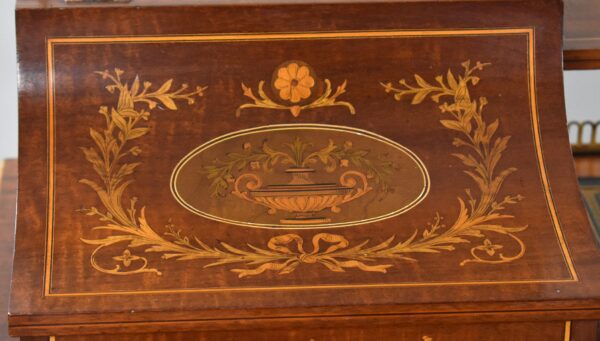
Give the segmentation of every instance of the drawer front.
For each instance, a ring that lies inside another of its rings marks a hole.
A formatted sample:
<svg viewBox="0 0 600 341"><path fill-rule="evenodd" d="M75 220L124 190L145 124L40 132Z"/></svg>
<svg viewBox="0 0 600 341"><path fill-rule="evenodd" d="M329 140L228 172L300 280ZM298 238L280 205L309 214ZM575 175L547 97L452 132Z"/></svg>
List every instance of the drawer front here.
<svg viewBox="0 0 600 341"><path fill-rule="evenodd" d="M116 341L120 340L135 341L185 341L192 340L196 341L257 340L283 340L300 341L377 340L438 341L508 341L531 340L559 341L570 340L576 333L571 333L571 322L553 322L535 323L524 323L476 324L414 325L376 326L370 328L318 329L301 329L236 331L226 332L203 332L136 334L107 335L69 336L51 338L51 341ZM585 335L589 341L589 333L579 333L581 336Z"/></svg>

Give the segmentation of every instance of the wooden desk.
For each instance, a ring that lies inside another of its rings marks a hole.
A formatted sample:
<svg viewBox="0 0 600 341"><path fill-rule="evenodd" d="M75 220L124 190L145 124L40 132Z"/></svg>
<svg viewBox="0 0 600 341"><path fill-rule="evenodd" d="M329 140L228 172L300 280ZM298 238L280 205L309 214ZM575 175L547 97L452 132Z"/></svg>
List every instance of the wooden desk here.
<svg viewBox="0 0 600 341"><path fill-rule="evenodd" d="M6 160L0 168L0 279L0 305L6 313L9 291L10 276L12 265L12 254L14 239L14 215L16 203L17 169L17 160ZM570 339L566 338L564 340L581 341L596 340L597 330L597 323L593 321L572 322L569 335ZM600 177L600 158L588 156L586 157L576 157L575 162L577 174L581 177ZM8 336L6 318L0 318L0 340L4 341L17 340L19 338L13 338ZM48 338L30 338L31 341L39 340L44 341Z"/></svg>
<svg viewBox="0 0 600 341"><path fill-rule="evenodd" d="M0 340L18 340L8 336L8 331L7 320L5 316L8 309L8 302L13 259L15 221L16 203L17 177L17 160L7 160L5 161L0 161L0 308L3 316L0 319Z"/></svg>
<svg viewBox="0 0 600 341"><path fill-rule="evenodd" d="M348 1L337 3L274 4L257 1L238 4L169 3L149 1L116 6L65 5L60 1L21 2L17 14L20 69L20 184L10 324L13 336L55 336L57 341L82 340L246 339L323 340L565 340L574 325L600 319L600 257L584 207L580 201L565 124L562 82L561 7L559 0L501 0L368 3Z"/></svg>
<svg viewBox="0 0 600 341"><path fill-rule="evenodd" d="M5 160L1 169L0 167L0 212L0 305L5 314L7 310L10 283L10 278L12 267L12 254L14 243L14 224L16 201L17 171L17 160ZM596 339L598 326L595 321L577 321L570 324L569 338L565 338L565 340L578 341L587 341ZM575 161L577 174L581 177L600 177L600 158L594 157L577 157ZM0 340L4 341L19 340L8 335L6 318L0 318ZM30 338L29 341L42 341L47 340L47 338ZM220 334L221 338L225 335Z"/></svg>

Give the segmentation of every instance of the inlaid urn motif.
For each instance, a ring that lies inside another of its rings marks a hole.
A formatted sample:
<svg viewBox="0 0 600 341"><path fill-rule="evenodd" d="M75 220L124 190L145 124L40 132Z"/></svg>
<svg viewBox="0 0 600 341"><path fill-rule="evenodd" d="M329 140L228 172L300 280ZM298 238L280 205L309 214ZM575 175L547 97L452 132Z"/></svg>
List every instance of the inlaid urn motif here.
<svg viewBox="0 0 600 341"><path fill-rule="evenodd" d="M339 183L314 183L309 176L316 170L309 168L289 168L284 171L293 176L289 184L278 184L263 186L261 178L253 174L246 173L237 178L232 194L243 199L269 208L269 214L274 214L278 211L291 212L293 216L280 219L280 223L298 225L303 224L328 223L332 220L318 213L328 208L332 213L340 213L341 205L361 197L372 189L368 184L367 178L363 173L356 171L346 171L340 176Z"/></svg>
<svg viewBox="0 0 600 341"><path fill-rule="evenodd" d="M348 127L314 124L287 124L261 127L230 133L208 142L197 148L180 161L173 173L171 187L175 199L184 207L194 213L213 220L239 225L268 228L301 228L352 226L394 217L414 207L424 199L429 190L429 178L425 167L415 154L396 142L370 132Z"/></svg>

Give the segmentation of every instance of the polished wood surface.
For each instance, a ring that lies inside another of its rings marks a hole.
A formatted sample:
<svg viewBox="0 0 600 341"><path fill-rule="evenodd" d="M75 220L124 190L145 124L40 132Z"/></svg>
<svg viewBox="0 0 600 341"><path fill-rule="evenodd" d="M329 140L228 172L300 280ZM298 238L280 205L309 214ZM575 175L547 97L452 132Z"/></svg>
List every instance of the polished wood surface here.
<svg viewBox="0 0 600 341"><path fill-rule="evenodd" d="M141 341L160 341L164 340L183 341L229 341L246 340L250 341L277 340L299 341L314 340L340 341L347 340L365 341L378 340L409 340L422 341L445 340L473 340L502 341L513 340L518 341L537 340L558 341L573 340L571 341L585 340L589 341L594 339L572 338L565 338L570 331L564 322L547 322L545 323L517 323L495 324L447 324L443 326L426 324L417 326L399 324L392 327L373 326L366 328L355 328L351 327L340 330L330 328L312 329L300 329L290 328L286 330L267 330L247 332L233 332L223 331L203 333L143 334L136 335L132 334L119 336L112 335L63 337L57 337L55 341L101 341L118 340ZM583 337L584 330L578 331Z"/></svg>
<svg viewBox="0 0 600 341"><path fill-rule="evenodd" d="M564 69L571 70L600 69L600 24L597 19L600 15L600 7L595 0L565 0L564 21ZM16 5L21 8L69 8L75 4L66 4L64 0L20 0ZM134 0L126 4L112 3L103 3L97 2L87 6L105 7L124 6L167 6L173 3L167 0ZM315 2L310 0L279 1L265 0L260 1L246 0L219 0L220 5L238 5L262 3L267 4L309 4ZM206 5L215 1L193 0L183 1L179 0L178 5ZM331 0L330 3L349 3L354 2L349 0ZM502 0L476 0L483 2L488 1L492 2ZM364 0L356 0L356 2L369 2ZM411 0L415 2L428 0ZM503 0L507 2L518 0ZM394 2L392 1L376 1L380 2ZM441 0L441 2L454 0Z"/></svg>
<svg viewBox="0 0 600 341"><path fill-rule="evenodd" d="M575 169L578 177L584 178L589 177L593 178L600 177L600 158L596 155L582 155L574 158L575 165Z"/></svg>
<svg viewBox="0 0 600 341"><path fill-rule="evenodd" d="M250 334L246 331L240 333L236 332L185 333L169 334L128 334L121 337L125 340L229 340L263 340L268 339L305 340L309 339L320 340L343 340L347 339L358 340L388 339L400 340L405 339L418 340L418 336L432 337L437 336L439 326L421 326L417 332L410 326L402 326L402 328L393 327L389 328L376 327L367 330L349 328L342 333L332 330L303 330L299 331L287 330L276 331L272 330L257 331ZM596 340L598 333L598 321L576 321L570 324L570 329L563 323L555 323L543 325L535 324L521 324L517 323L498 325L461 325L449 328L455 333L464 333L470 336L479 333L480 339L491 340L502 335L509 337L513 340L519 340L540 339L539 328L543 327L548 334L545 339L550 340L560 334L569 334L572 341L585 341ZM15 205L17 160L5 160L1 182L3 190L0 194L0 207L7 212L2 215L2 250L7 253L5 259L8 263L12 263L12 254L8 254L14 240L12 236L14 220L14 211ZM86 341L119 340L119 336L111 335L109 336L65 337L55 338L51 341L85 340ZM10 276L10 266L3 266L0 270L8 284ZM7 302L10 287L6 286L1 289L0 296ZM0 340L16 340L8 336L7 322L5 318L3 336ZM25 341L47 341L48 338L21 337ZM448 340L448 333L440 329L440 339ZM590 176L600 177L600 167L598 173L584 173ZM575 158L576 165L581 158ZM557 340L566 340L566 338L557 338ZM469 336L461 335L462 339Z"/></svg>
<svg viewBox="0 0 600 341"><path fill-rule="evenodd" d="M575 321L571 325L570 341L597 341L600 336L599 329L599 321Z"/></svg>
<svg viewBox="0 0 600 341"><path fill-rule="evenodd" d="M306 337L306 329L325 339L331 331L343 337L371 329L390 339L405 332L393 328L401 323L422 325L455 324L436 333L456 327L456 339L475 340L507 323L514 332L494 333L506 339L533 330L561 339L566 321L600 318L600 257L577 188L566 130L561 79L560 1L534 1L442 1L434 6L417 2L362 4L279 5L149 7L115 6L54 8L21 3L17 16L20 75L20 174L18 224L10 322L12 335L66 338L86 334L125 334L176 333L182 338L276 330ZM409 337L428 336L415 326ZM526 328L523 322L539 324L540 328Z"/></svg>
<svg viewBox="0 0 600 341"><path fill-rule="evenodd" d="M0 303L1 311L3 316L0 320L0 340L15 340L15 338L9 337L7 316L8 310L13 254L16 205L17 181L17 160L0 160Z"/></svg>
<svg viewBox="0 0 600 341"><path fill-rule="evenodd" d="M587 69L600 69L600 19L600 4L595 0L565 0L564 35L564 66L566 70Z"/></svg>
<svg viewBox="0 0 600 341"><path fill-rule="evenodd" d="M568 50L564 51L564 66L565 70L591 70L600 69L600 49L586 49L582 50Z"/></svg>
<svg viewBox="0 0 600 341"><path fill-rule="evenodd" d="M297 4L334 4L339 3L343 4L364 3L383 3L406 2L428 2L431 0L410 0L406 1L388 0L330 0L326 1L304 0L220 0L217 2L210 0L179 0L175 2L168 0L133 0L129 1L93 1L83 5L86 7L131 7L142 6L146 7L157 6L198 6L221 5L233 6L238 5L274 5ZM82 3L69 3L62 0L19 0L15 6L19 9L41 9L81 7ZM508 3L520 0L470 0L480 2L503 2ZM456 1L454 0L437 0L435 1L441 3Z"/></svg>

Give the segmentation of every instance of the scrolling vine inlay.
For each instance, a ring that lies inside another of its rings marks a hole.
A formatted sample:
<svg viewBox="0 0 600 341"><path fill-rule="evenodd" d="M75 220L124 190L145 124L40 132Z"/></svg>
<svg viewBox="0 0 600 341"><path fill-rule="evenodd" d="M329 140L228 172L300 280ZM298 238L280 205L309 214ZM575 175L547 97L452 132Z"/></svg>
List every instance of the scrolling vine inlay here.
<svg viewBox="0 0 600 341"><path fill-rule="evenodd" d="M294 117L298 117L302 110L306 110L323 107L342 106L347 108L352 115L356 113L354 106L350 103L345 101L338 101L337 98L346 92L346 81L337 87L336 91L332 94L333 91L331 82L328 78L323 81L325 89L319 97L311 101L315 86L317 85L317 78L315 73L309 65L301 61L291 61L282 64L276 71L273 77L271 85L280 97L276 100L271 99L264 90L265 81L261 80L258 85L258 98L254 93L252 89L243 83L241 85L244 95L254 102L243 104L236 110L236 116L239 117L244 109L251 108L260 108L278 110L288 110Z"/></svg>
<svg viewBox="0 0 600 341"><path fill-rule="evenodd" d="M286 185L279 185L263 187L263 180L258 176L252 173L244 173L235 179L232 194L239 198L268 208L270 214L274 214L279 210L295 213L294 217L282 219L280 223L299 224L306 222L330 222L329 218L314 216L314 212L319 212L327 208L336 214L342 210L338 206L361 197L366 193L372 190L365 174L361 172L350 170L343 173L340 177L339 184L316 184L309 176L316 170L310 166L319 160L325 164L325 171L332 172L337 168L336 151L347 151L348 149L340 150L331 139L327 146L306 156L303 152L312 145L297 138L288 145L290 152L272 149L264 142L262 148L267 156L262 168L267 168L280 162L292 166L285 170L292 175L291 181ZM338 157L341 166L347 166L348 160ZM355 180L359 178L359 187Z"/></svg>
<svg viewBox="0 0 600 341"><path fill-rule="evenodd" d="M131 177L139 163L124 163L122 157L127 154L138 156L141 148L129 145L147 133L149 128L139 125L149 118L150 112L138 107L145 103L150 110L160 102L170 109L176 110L175 100L180 99L193 103L194 96L201 96L205 88L199 87L193 92L185 92L185 87L169 93L172 81L168 81L155 92L149 92L150 84L145 82L142 89L137 77L131 86L121 81L122 71L116 69L115 76L105 71L99 74L112 82L107 88L111 93L118 92L119 98L117 108L100 107L106 126L101 132L91 128L91 137L96 146L83 149L85 156L101 180L101 184L85 179L81 180L96 192L105 209L92 207L83 211L101 222L93 230L108 231L110 235L94 239L81 239L85 242L95 246L91 256L91 265L97 270L108 274L123 275L149 272L161 274L143 255L147 253L161 253L164 260L211 260L205 267L239 265L246 264L244 268L230 269L241 278L272 271L282 274L292 273L300 265L319 264L334 272L343 272L349 268L385 273L396 261L416 261L418 253L436 253L456 251L457 246L479 240L481 244L471 247L469 256L461 262L461 266L471 262L498 264L517 260L525 254L525 245L517 235L528 226L508 226L502 222L514 217L505 211L509 205L516 204L524 198L519 195L507 195L498 200L503 181L517 169L512 167L497 172L496 167L508 145L510 136L495 136L500 124L498 120L488 123L484 119L483 110L487 103L486 98L470 99L469 86L476 86L480 79L473 74L487 65L478 62L473 67L469 61L462 64L465 70L463 75L457 77L449 70L446 77L436 76L437 85L432 85L416 74L417 85L413 86L402 80L398 88L389 83L382 83L385 90L400 100L405 96L413 96L412 104L419 104L429 97L435 102L448 98L439 108L446 117L440 121L443 126L460 134L453 140L453 145L464 152L454 154L466 168L465 173L474 180L478 190L465 189L466 198L457 197L459 207L457 219L448 227L437 212L432 223L422 229L416 229L408 238L398 241L394 235L383 242L371 246L368 239L354 244L341 234L317 233L310 240L311 250L306 250L304 238L294 233L281 234L268 240L265 248L249 245L239 248L222 241L211 247L196 237L188 238L169 220L162 235L156 231L145 217L145 207L137 210L137 199L133 198L126 205L123 201L124 192L132 181ZM515 240L520 250L513 255L507 256L499 251L504 247L493 239L494 235L507 236ZM122 254L101 258L101 250L116 244L124 245ZM104 266L110 260L118 263L113 268Z"/></svg>

